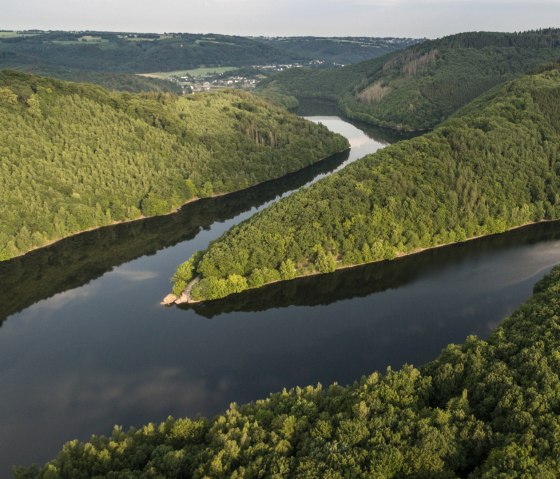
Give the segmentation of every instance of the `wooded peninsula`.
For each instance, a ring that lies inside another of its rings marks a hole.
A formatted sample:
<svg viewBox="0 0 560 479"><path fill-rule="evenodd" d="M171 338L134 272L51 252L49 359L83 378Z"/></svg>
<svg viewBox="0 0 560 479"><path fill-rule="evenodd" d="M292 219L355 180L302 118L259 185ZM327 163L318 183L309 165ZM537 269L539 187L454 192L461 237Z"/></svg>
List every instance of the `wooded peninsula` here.
<svg viewBox="0 0 560 479"><path fill-rule="evenodd" d="M560 218L559 174L560 168L560 69L552 67L541 73L525 76L493 89L467 106L432 132L416 138L400 142L359 160L327 178L282 200L235 227L179 267L174 278L174 293L178 294L193 277L198 279L189 295L195 300L215 299L272 282L310 274L331 272L338 268L369 262L387 260L423 249L505 231L528 223Z"/></svg>

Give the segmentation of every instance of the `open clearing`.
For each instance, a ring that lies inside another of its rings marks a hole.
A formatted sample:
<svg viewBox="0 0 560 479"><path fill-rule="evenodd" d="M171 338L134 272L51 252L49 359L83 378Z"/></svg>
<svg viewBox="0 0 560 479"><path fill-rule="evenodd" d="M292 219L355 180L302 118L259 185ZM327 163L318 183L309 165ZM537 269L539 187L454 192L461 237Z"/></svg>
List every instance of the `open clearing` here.
<svg viewBox="0 0 560 479"><path fill-rule="evenodd" d="M194 77L199 77L212 74L221 74L226 72L233 71L237 69L237 67L227 66L222 67L202 67L193 69L183 70L178 70L166 72L160 72L142 73L138 75L147 77L163 79L168 79L171 77L179 77L187 75Z"/></svg>

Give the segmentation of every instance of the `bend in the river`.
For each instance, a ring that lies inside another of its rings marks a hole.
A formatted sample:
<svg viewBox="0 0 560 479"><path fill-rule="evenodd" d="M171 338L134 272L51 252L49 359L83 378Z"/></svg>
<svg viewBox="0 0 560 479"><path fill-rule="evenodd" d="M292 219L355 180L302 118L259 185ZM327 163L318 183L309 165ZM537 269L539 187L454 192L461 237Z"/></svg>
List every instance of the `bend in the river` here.
<svg viewBox="0 0 560 479"><path fill-rule="evenodd" d="M468 334L485 335L531 294L533 284L560 260L560 226L556 223L537 225L500 235L418 254L407 258L275 285L193 309L163 308L158 304L169 288L169 279L176 266L235 224L246 219L276 199L378 148L381 144L356 127L326 111L314 111L313 119L350 136L353 150L290 176L235 194L190 204L176 215L116 226L80 235L0 266L0 317L9 317L0 329L0 382L3 391L0 412L0 477L9 477L10 464L40 463L53 456L67 439L86 439L92 434L109 434L113 425L136 426L174 416L212 415L227 408L229 402L249 402L285 387L318 383L348 383L376 369L411 363L419 365L435 357L447 343L463 341Z"/></svg>

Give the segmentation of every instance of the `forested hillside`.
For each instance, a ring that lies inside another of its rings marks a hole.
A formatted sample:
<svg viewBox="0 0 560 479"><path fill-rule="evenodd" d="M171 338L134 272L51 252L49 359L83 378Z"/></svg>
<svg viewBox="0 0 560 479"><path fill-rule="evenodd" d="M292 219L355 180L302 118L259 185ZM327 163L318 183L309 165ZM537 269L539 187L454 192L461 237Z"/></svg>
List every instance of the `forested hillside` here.
<svg viewBox="0 0 560 479"><path fill-rule="evenodd" d="M202 66L244 66L316 60L327 62L349 63L379 56L415 43L416 39L402 38L357 38L283 37L275 38L248 37L212 34L170 33L165 34L143 33L39 31L38 30L19 32L0 31L0 68L21 68L25 67L58 68L97 72L153 72L192 69Z"/></svg>
<svg viewBox="0 0 560 479"><path fill-rule="evenodd" d="M19 71L35 75L47 76L63 80L75 82L92 83L112 90L136 93L147 92L170 93L181 94L182 90L180 86L175 83L164 79L150 78L143 76L129 73L85 71L64 69L61 68L25 67Z"/></svg>
<svg viewBox="0 0 560 479"><path fill-rule="evenodd" d="M95 86L65 82L3 70L0 75L0 260L4 260L82 230L131 219L168 213L189 200L237 190L294 171L348 147L343 137L330 133L325 127L311 123L250 95L239 91L227 91L179 98L171 94L153 94L137 95L111 92Z"/></svg>
<svg viewBox="0 0 560 479"><path fill-rule="evenodd" d="M560 28L520 33L500 33L480 32L464 33L425 42L379 58L332 71L292 70L277 74L264 81L261 89L296 96L318 96L337 100L342 111L349 117L375 124L402 130L423 130L432 128L448 117L459 108L490 88L517 75L529 72L544 63L558 60L560 56Z"/></svg>
<svg viewBox="0 0 560 479"><path fill-rule="evenodd" d="M192 298L201 300L218 298L271 282L316 273L332 272L337 268L374 261L386 260L427 248L500 232L531 222L560 218L560 69L552 68L542 73L522 77L492 90L466 107L454 117L431 133L395 144L357 161L335 174L282 200L237 226L179 267L174 278L176 295L192 277L202 278L192 289Z"/></svg>
<svg viewBox="0 0 560 479"><path fill-rule="evenodd" d="M302 56L340 64L350 64L381 56L387 53L407 47L420 41L420 39L406 38L347 37L324 37L303 36L299 37L266 37L257 39L278 49L298 54Z"/></svg>
<svg viewBox="0 0 560 479"><path fill-rule="evenodd" d="M508 319L485 341L470 336L462 345L449 345L436 360L420 369L405 365L399 372L388 369L384 375L376 372L347 387L334 384L326 388L316 385L272 394L268 399L242 406L232 404L227 412L212 419L173 419L127 431L115 427L110 437L93 436L88 442L71 441L64 446L58 457L40 469L33 467L16 471L16 479L130 478L135 477L164 478L333 478L463 478L476 479L555 478L560 467L560 336L560 267L535 286L534 296Z"/></svg>
<svg viewBox="0 0 560 479"><path fill-rule="evenodd" d="M159 34L141 33L133 34L113 32L50 32L26 32L22 35L0 36L0 66L4 68L30 66L52 67L101 72L151 72L195 68L202 65L211 66L237 66L278 62L292 62L302 58L290 52L286 52L245 37L211 34L207 35L182 33L172 34Z"/></svg>

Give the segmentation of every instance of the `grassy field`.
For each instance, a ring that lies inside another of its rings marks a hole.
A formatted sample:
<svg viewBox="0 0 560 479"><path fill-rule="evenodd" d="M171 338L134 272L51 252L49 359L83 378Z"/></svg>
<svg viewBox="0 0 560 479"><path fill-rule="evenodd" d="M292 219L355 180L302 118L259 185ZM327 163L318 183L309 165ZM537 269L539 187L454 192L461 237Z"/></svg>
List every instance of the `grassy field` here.
<svg viewBox="0 0 560 479"><path fill-rule="evenodd" d="M152 42L157 40L161 40L164 38L169 38L171 37L162 35L158 38L138 37L130 37L126 35L117 35L120 39L125 40L128 42Z"/></svg>
<svg viewBox="0 0 560 479"><path fill-rule="evenodd" d="M121 39L132 42L152 42L156 40L155 38L135 37L130 37L120 36Z"/></svg>
<svg viewBox="0 0 560 479"><path fill-rule="evenodd" d="M194 43L198 45L201 44L217 44L228 45L237 46L235 43L231 42L226 42L220 41L213 39L203 39L205 40L200 39L199 40L195 40L195 42Z"/></svg>
<svg viewBox="0 0 560 479"><path fill-rule="evenodd" d="M98 36L85 35L79 38L80 41L89 42L104 42L109 41Z"/></svg>
<svg viewBox="0 0 560 479"><path fill-rule="evenodd" d="M82 44L87 43L92 44L109 43L109 40L96 36L86 35L74 40L52 40L52 43L60 44L65 45Z"/></svg>
<svg viewBox="0 0 560 479"><path fill-rule="evenodd" d="M236 70L238 68L229 66L223 67L202 67L193 69L185 70L178 70L166 72L156 72L139 74L139 75L154 78L164 79L168 79L171 77L179 77L189 75L194 77L198 77L207 75L212 74L221 74L227 72Z"/></svg>

